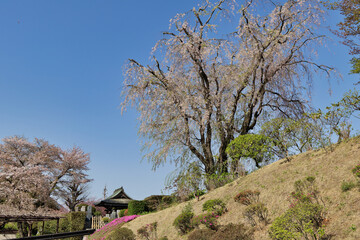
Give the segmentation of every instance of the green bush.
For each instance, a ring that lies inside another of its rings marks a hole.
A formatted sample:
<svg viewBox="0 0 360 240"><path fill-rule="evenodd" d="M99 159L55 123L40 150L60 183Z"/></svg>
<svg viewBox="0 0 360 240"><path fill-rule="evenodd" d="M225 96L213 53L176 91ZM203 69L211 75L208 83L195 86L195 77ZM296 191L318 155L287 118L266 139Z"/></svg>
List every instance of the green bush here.
<svg viewBox="0 0 360 240"><path fill-rule="evenodd" d="M194 229L194 226L193 226L191 221L194 215L192 208L190 204L189 204L187 205L186 205L181 214L174 220L173 225L179 232L182 235L187 233Z"/></svg>
<svg viewBox="0 0 360 240"><path fill-rule="evenodd" d="M360 164L356 165L352 170L353 174L357 177L360 178Z"/></svg>
<svg viewBox="0 0 360 240"><path fill-rule="evenodd" d="M95 216L101 216L101 212L100 211L96 211L92 214Z"/></svg>
<svg viewBox="0 0 360 240"><path fill-rule="evenodd" d="M203 224L208 228L213 230L217 230L218 226L218 223L217 218L220 216L215 214L217 213L211 212L213 213L207 213L196 216L192 218L191 223L193 227L197 227L201 224Z"/></svg>
<svg viewBox="0 0 360 240"><path fill-rule="evenodd" d="M350 190L356 186L356 184L351 181L349 182L343 181L345 182L342 182L341 188L342 192L345 192Z"/></svg>
<svg viewBox="0 0 360 240"><path fill-rule="evenodd" d="M265 225L268 224L268 210L264 204L260 202L257 202L246 207L245 211L244 212L244 216L249 222L252 226L254 226L259 222L263 222ZM257 221L256 219L257 217Z"/></svg>
<svg viewBox="0 0 360 240"><path fill-rule="evenodd" d="M216 232L214 234L209 240L252 240L253 238L253 232L248 230L243 224L229 224L227 225L226 225L221 228Z"/></svg>
<svg viewBox="0 0 360 240"><path fill-rule="evenodd" d="M70 232L83 230L85 229L85 225L86 213L84 212L71 212L65 215L68 223L67 231ZM72 237L69 239L74 240L82 240L82 237L80 236L78 237ZM66 220L63 222L66 223Z"/></svg>
<svg viewBox="0 0 360 240"><path fill-rule="evenodd" d="M50 221L45 221L44 224L44 229L42 229L42 222L38 222L38 227L43 233L44 234L52 234L56 233L57 223L57 221L56 220L52 220ZM65 215L65 218L61 218L59 221L59 227L58 232L61 233L65 232L69 232L69 221L67 217L67 215Z"/></svg>
<svg viewBox="0 0 360 240"><path fill-rule="evenodd" d="M59 233L78 231L83 230L85 227L85 223L86 213L84 212L70 212L65 215L65 218L61 218L59 221ZM43 234L55 234L56 232L57 222L56 220L53 220L49 221L45 221L43 232ZM80 240L83 238L81 237L72 237L71 240ZM38 228L42 230L42 222L38 222Z"/></svg>
<svg viewBox="0 0 360 240"><path fill-rule="evenodd" d="M217 215L221 215L227 211L225 203L220 199L212 199L214 200L209 200L204 203L203 206L203 211L212 212L216 213Z"/></svg>
<svg viewBox="0 0 360 240"><path fill-rule="evenodd" d="M120 209L119 216L120 217L126 216L125 215L125 210L127 209L122 209L121 211Z"/></svg>
<svg viewBox="0 0 360 240"><path fill-rule="evenodd" d="M270 236L273 239L281 240L290 239L298 239L302 238L309 239L319 239L325 235L323 227L322 229L323 217L323 208L321 205L308 202L300 203L289 209L281 216L275 219L269 230Z"/></svg>
<svg viewBox="0 0 360 240"><path fill-rule="evenodd" d="M308 176L306 179L306 181L310 182L308 183L313 183L315 181L315 177L311 176Z"/></svg>
<svg viewBox="0 0 360 240"><path fill-rule="evenodd" d="M111 232L106 238L106 240L135 240L135 235L130 229L123 227L119 228L118 228Z"/></svg>
<svg viewBox="0 0 360 240"><path fill-rule="evenodd" d="M104 217L103 216L102 221L106 224L110 222L110 218L108 217Z"/></svg>
<svg viewBox="0 0 360 240"><path fill-rule="evenodd" d="M6 223L3 228L3 229L0 230L9 231L16 231L18 230L17 223L9 222L10 223Z"/></svg>
<svg viewBox="0 0 360 240"><path fill-rule="evenodd" d="M196 191L191 193L188 197L188 200L194 199L196 197L199 202L200 198L200 197L204 195L205 193L206 195L206 190L196 190Z"/></svg>
<svg viewBox="0 0 360 240"><path fill-rule="evenodd" d="M215 231L210 229L197 229L195 230L189 234L188 239L189 240L209 240L214 235ZM223 240L225 240L224 238Z"/></svg>
<svg viewBox="0 0 360 240"><path fill-rule="evenodd" d="M137 215L144 212L148 211L148 209L145 201L141 201L133 200L128 203L128 215Z"/></svg>

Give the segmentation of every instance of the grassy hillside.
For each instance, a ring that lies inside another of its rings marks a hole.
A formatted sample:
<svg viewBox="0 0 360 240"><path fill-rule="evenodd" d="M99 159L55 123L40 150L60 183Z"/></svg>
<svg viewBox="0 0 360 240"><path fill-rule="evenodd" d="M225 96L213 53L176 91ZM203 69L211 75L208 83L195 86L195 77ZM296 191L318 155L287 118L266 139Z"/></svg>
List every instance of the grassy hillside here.
<svg viewBox="0 0 360 240"><path fill-rule="evenodd" d="M288 209L289 203L287 199L292 191L294 191L294 182L309 176L315 177L315 181L326 209L328 222L325 229L326 233L333 235L333 239L360 239L360 193L357 187L344 193L341 189L342 181L351 181L355 182L356 180L351 170L355 165L360 163L360 138L356 137L340 144L333 146L333 152L323 150L311 151L304 153L294 157L291 162L278 161L224 186L213 191L203 196L200 201L194 200L190 201L193 206L195 214L201 214L202 206L206 200L218 198L222 199L226 204L229 211L219 218L219 223L222 224L245 222L243 215L245 206L234 201L233 197L242 190L260 190L260 200L268 207L271 220L279 216ZM166 236L170 239L187 239L187 235L183 236L179 236L176 230L172 225L175 218L180 214L186 203L182 203L178 205L155 213L142 216L124 225L131 229L136 234L138 229L146 224L158 221L158 236ZM268 231L271 224L264 227L255 227L255 232L254 239L270 239Z"/></svg>

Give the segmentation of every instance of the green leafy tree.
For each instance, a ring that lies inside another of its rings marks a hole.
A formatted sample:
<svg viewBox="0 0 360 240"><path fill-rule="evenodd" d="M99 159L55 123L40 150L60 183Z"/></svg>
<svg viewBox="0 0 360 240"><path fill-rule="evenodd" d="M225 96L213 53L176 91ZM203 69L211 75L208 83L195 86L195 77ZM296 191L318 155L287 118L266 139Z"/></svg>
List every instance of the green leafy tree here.
<svg viewBox="0 0 360 240"><path fill-rule="evenodd" d="M270 138L263 135L255 134L247 134L245 135L241 135L234 139L229 145L226 151L232 159L232 163L233 169L237 168L239 160L249 158L253 160L257 168L260 168L262 163L266 163L272 159L273 153L272 155L271 150L273 142Z"/></svg>
<svg viewBox="0 0 360 240"><path fill-rule="evenodd" d="M326 107L325 111L319 110L308 115L311 118L317 122L321 129L317 131L327 140L327 144L323 145L325 146L330 144L334 133L338 138L337 142L341 142L341 141L349 138L351 131L351 124L350 120L351 116L359 117L356 113L360 110L360 96L359 92L355 89L347 91L341 100Z"/></svg>
<svg viewBox="0 0 360 240"><path fill-rule="evenodd" d="M315 131L316 126L309 121L312 119L306 118L302 118L297 120L288 118L275 118L262 125L260 133L272 139L273 143L273 151L278 157L283 158L289 159L290 156L296 153L301 153L317 147Z"/></svg>

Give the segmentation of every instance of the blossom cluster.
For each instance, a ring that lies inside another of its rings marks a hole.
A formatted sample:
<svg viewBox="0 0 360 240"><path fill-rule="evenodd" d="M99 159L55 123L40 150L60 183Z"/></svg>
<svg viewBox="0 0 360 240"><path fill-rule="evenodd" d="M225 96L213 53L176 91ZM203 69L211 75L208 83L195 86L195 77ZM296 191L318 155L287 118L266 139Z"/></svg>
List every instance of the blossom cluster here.
<svg viewBox="0 0 360 240"><path fill-rule="evenodd" d="M213 212L212 213L208 213L199 215L200 216L195 216L192 220L192 224L193 226L197 226L200 224L204 224L207 228L211 229L216 230L217 228L218 223L217 220L219 217L220 216Z"/></svg>
<svg viewBox="0 0 360 240"><path fill-rule="evenodd" d="M115 219L101 228L96 231L96 232L92 234L90 239L98 239L103 240L107 237L104 235L108 232L109 232L115 228L116 228L116 226L120 225L120 224L128 222L140 216L141 215L132 215L130 216L126 216L119 218ZM101 238L97 238L96 235L97 235L100 234L101 236Z"/></svg>

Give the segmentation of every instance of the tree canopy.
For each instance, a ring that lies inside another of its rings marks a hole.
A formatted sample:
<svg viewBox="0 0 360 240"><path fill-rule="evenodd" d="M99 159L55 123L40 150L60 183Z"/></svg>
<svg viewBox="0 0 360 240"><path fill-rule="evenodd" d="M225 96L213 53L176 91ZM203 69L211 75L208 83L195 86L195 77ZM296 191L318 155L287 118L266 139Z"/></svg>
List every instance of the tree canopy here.
<svg viewBox="0 0 360 240"><path fill-rule="evenodd" d="M307 106L304 90L308 86L304 78L311 80L310 70L320 70L328 73L332 68L316 63L312 60L314 47L325 37L317 34L316 25L320 22L322 11L318 1L290 0L282 4L271 1L264 1L266 8L260 7L253 1L246 1L240 6L234 1L221 0L214 2L207 1L185 14L178 14L171 20L170 30L164 33L164 37L154 46L151 65L144 65L131 58L127 67L123 93L124 99L122 105L124 110L129 104L135 104L140 114L140 127L139 132L144 138L144 146L148 151L145 157L152 161L155 168L169 160L181 165L194 160L200 162L206 174L229 172L228 156L226 150L229 144L236 136L246 134L254 130L263 115L278 115L295 116L301 114ZM238 19L238 24L229 23L233 28L226 35L217 33L219 23L224 24L227 15Z"/></svg>
<svg viewBox="0 0 360 240"><path fill-rule="evenodd" d="M85 153L78 147L74 147L68 150L64 150L41 139L35 139L34 142L29 142L25 137L15 137L3 138L3 144L0 144L0 199L2 204L8 205L16 209L21 210L35 211L41 208L56 209L57 207L55 200L60 197L65 196L64 191L66 191L67 187L80 182L84 183L90 181L87 177L88 164L90 160L89 154Z"/></svg>

